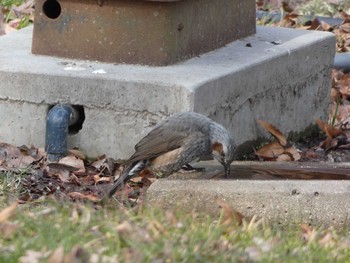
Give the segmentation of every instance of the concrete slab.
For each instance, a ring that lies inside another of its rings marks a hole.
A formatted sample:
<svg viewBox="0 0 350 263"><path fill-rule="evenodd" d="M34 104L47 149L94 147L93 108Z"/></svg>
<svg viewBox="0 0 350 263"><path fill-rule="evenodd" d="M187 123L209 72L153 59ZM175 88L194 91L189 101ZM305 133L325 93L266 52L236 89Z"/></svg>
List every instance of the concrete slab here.
<svg viewBox="0 0 350 263"><path fill-rule="evenodd" d="M0 115L1 123L0 140L18 145L25 144L33 144L39 147L44 145L45 121L48 107L59 102L81 105L85 108L85 120L82 130L69 138L69 147L78 146L91 157L105 153L111 157L126 158L133 152L133 145L160 120L171 114L182 111L196 111L207 115L225 126L234 133L238 144L266 135L255 122L256 118L263 119L277 125L285 134L302 131L317 118L326 117L331 82L330 77L330 68L333 62L335 41L334 35L329 33L266 27L258 27L256 35L239 40L219 49L175 65L163 67L151 67L136 65L116 65L41 56L31 54L32 28L0 37Z"/></svg>
<svg viewBox="0 0 350 263"><path fill-rule="evenodd" d="M165 208L180 207L188 211L198 211L205 212L217 217L220 215L220 209L215 200L223 200L229 204L237 211L241 212L245 217L249 218L255 215L259 218L263 218L273 224L289 225L291 223L306 223L312 225L332 226L338 228L350 227L349 215L350 213L350 181L338 180L251 180L244 179L232 180L202 180L198 179L196 174L187 177L175 174L167 179L160 179L153 183L147 191L147 196L149 205L155 205ZM210 163L202 166L209 168L209 173L216 174L223 168ZM239 165L243 162L235 162L232 167L233 175L235 172L235 165Z"/></svg>

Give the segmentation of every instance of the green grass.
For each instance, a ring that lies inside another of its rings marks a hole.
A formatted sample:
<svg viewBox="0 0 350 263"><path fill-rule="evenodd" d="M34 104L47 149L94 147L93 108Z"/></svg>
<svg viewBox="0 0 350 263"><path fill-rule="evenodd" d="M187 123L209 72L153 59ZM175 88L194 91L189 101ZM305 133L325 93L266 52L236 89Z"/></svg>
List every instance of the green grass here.
<svg viewBox="0 0 350 263"><path fill-rule="evenodd" d="M314 233L303 233L299 225L292 225L286 229L277 225L273 226L266 225L261 221L244 222L242 226L233 223L223 224L223 220L214 219L204 214L190 213L185 213L179 209L167 211L157 208L147 208L132 210L113 207L115 203L110 204L110 208L95 207L85 204L59 203L48 198L35 203L20 205L17 209L16 214L8 220L19 227L7 237L0 235L0 262L16 262L29 251L35 251L40 252L44 255L43 262L59 247L63 247L66 255L75 247L79 246L91 256L98 258L100 263L107 258L124 262L178 262L250 262L254 261L269 262L281 261L286 262L346 262L350 255L350 238L345 230L338 232L331 230L315 230L310 228Z"/></svg>
<svg viewBox="0 0 350 263"><path fill-rule="evenodd" d="M7 198L12 198L12 199L16 196L21 192L20 186L22 182L28 174L29 167L25 169L14 169L10 171L6 172L0 170L0 197ZM0 203L0 209L2 206L1 201Z"/></svg>
<svg viewBox="0 0 350 263"><path fill-rule="evenodd" d="M10 9L13 5L18 6L24 3L26 1L24 0L0 0L0 4L3 8L8 9Z"/></svg>
<svg viewBox="0 0 350 263"><path fill-rule="evenodd" d="M2 9L4 17L3 18L4 22L7 23L15 19L20 19L17 26L16 25L16 29L21 29L26 27L32 24L33 20L32 22L31 14L18 14L19 16L17 17L16 13L13 8L17 6L19 6L26 2L25 0L0 0L0 6Z"/></svg>
<svg viewBox="0 0 350 263"><path fill-rule="evenodd" d="M340 1L336 4L329 3L329 1L319 0L310 0L305 3L301 4L300 5L300 13L304 15L311 15L328 16L332 17L336 15L337 15L340 10L349 11L348 8L349 10L350 1L348 0L344 0Z"/></svg>
<svg viewBox="0 0 350 263"><path fill-rule="evenodd" d="M28 170L23 170L15 173L0 173L0 187L2 191L0 195L0 262L19 262L21 257L27 257L34 251L41 255L41 262L46 262L53 252L62 247L66 256L71 254L78 247L97 262L257 262L347 262L350 257L350 238L348 229L337 230L306 227L302 228L300 224L292 224L283 227L277 224L266 224L264 220L250 219L244 219L242 225L238 225L227 210L222 210L222 214L214 217L199 213L189 213L177 208L166 210L150 206L146 207L122 208L114 200L110 200L107 207L85 203L58 202L51 197L42 198L38 200L18 205L15 214L7 220L1 222L1 211L13 203L14 195L20 192L19 184ZM5 233L10 226L14 229Z"/></svg>

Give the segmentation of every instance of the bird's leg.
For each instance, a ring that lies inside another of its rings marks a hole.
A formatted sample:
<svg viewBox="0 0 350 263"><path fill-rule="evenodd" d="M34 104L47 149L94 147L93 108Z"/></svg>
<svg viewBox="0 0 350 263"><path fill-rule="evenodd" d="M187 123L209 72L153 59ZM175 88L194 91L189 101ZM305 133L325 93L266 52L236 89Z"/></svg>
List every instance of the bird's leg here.
<svg viewBox="0 0 350 263"><path fill-rule="evenodd" d="M225 173L224 177L227 178L229 178L230 174L230 165L224 167L225 169Z"/></svg>
<svg viewBox="0 0 350 263"><path fill-rule="evenodd" d="M179 171L181 173L189 173L200 172L204 172L205 170L205 168L203 167L194 167L189 164L187 164L183 166L182 167Z"/></svg>

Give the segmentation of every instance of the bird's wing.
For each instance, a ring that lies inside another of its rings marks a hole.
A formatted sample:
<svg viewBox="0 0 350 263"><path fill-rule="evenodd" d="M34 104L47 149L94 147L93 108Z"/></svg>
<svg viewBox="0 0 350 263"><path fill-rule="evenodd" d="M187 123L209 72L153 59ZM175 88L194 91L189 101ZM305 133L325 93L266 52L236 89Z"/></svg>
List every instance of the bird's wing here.
<svg viewBox="0 0 350 263"><path fill-rule="evenodd" d="M157 127L154 129L136 144L135 148L135 152L129 159L126 164L131 164L141 160L146 160L151 158L156 157L163 153L176 149L182 146L184 142L188 140L190 135L191 136L195 135L196 137L201 136L205 137L205 134L201 131L190 129L183 128L181 125L173 125L167 124L166 128L162 125Z"/></svg>

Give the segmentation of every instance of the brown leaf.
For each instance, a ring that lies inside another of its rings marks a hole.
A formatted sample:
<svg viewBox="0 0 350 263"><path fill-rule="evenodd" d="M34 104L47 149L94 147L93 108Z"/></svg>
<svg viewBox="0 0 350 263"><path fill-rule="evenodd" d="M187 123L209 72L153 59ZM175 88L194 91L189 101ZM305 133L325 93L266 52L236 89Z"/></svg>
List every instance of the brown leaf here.
<svg viewBox="0 0 350 263"><path fill-rule="evenodd" d="M340 129L330 126L332 125L327 124L325 128L326 128L326 133L329 138L335 138L339 136L344 134L344 132Z"/></svg>
<svg viewBox="0 0 350 263"><path fill-rule="evenodd" d="M334 124L334 128L340 129L343 130L349 130L350 128L350 106L349 102L348 102L338 105L336 103L332 103L330 106L330 110L329 119L332 121L336 113L336 116Z"/></svg>
<svg viewBox="0 0 350 263"><path fill-rule="evenodd" d="M326 150L327 151L334 148L338 145L338 141L337 139L333 139L329 137L328 137L322 142L321 142L320 146L321 148Z"/></svg>
<svg viewBox="0 0 350 263"><path fill-rule="evenodd" d="M48 259L47 263L65 263L64 256L64 248L61 246L59 247L52 253Z"/></svg>
<svg viewBox="0 0 350 263"><path fill-rule="evenodd" d="M332 138L331 139L343 134L345 133L340 129L333 127L330 125L326 123L319 119L317 119L316 122L320 129L325 132L328 138Z"/></svg>
<svg viewBox="0 0 350 263"><path fill-rule="evenodd" d="M16 202L11 205L7 207L1 211L0 212L0 223L4 222L9 219L9 218L15 214L17 206L18 206L18 203Z"/></svg>
<svg viewBox="0 0 350 263"><path fill-rule="evenodd" d="M224 225L229 225L233 224L238 225L242 225L243 220L244 216L240 213L239 212L234 210L230 204L225 201L221 199L217 199L216 202L222 209L223 213L223 219L221 223Z"/></svg>
<svg viewBox="0 0 350 263"><path fill-rule="evenodd" d="M92 166L99 170L101 170L101 168L104 164L106 161L106 156L104 155L100 156L90 165Z"/></svg>
<svg viewBox="0 0 350 263"><path fill-rule="evenodd" d="M292 159L290 155L284 153L280 155L279 155L276 160L276 161L281 162L288 161L292 161Z"/></svg>
<svg viewBox="0 0 350 263"><path fill-rule="evenodd" d="M92 194L84 194L77 192L71 192L67 195L74 199L83 199L88 200L94 202L98 202L102 200L98 197Z"/></svg>
<svg viewBox="0 0 350 263"><path fill-rule="evenodd" d="M22 155L22 156L15 157L7 161L7 166L13 168L23 168L27 167L35 161L35 159L34 158L30 156L26 156Z"/></svg>
<svg viewBox="0 0 350 263"><path fill-rule="evenodd" d="M342 10L340 11L339 12L341 16L344 20L344 23L346 23L350 21L350 15L345 12L345 11Z"/></svg>
<svg viewBox="0 0 350 263"><path fill-rule="evenodd" d="M123 221L123 222L116 226L116 231L119 233L127 234L132 232L133 230L133 228L131 224L127 221Z"/></svg>
<svg viewBox="0 0 350 263"><path fill-rule="evenodd" d="M302 231L301 236L304 240L305 241L309 243L315 240L317 234L313 227L310 226L306 224L301 224L300 226Z"/></svg>
<svg viewBox="0 0 350 263"><path fill-rule="evenodd" d="M0 236L4 238L5 239L7 239L11 237L19 227L19 225L14 223L8 222L5 221L5 222L0 223Z"/></svg>
<svg viewBox="0 0 350 263"><path fill-rule="evenodd" d="M24 1L24 3L18 6L14 6L13 8L13 11L17 14L32 14L34 11L34 0L26 0L28 1Z"/></svg>
<svg viewBox="0 0 350 263"><path fill-rule="evenodd" d="M86 157L84 153L78 150L74 149L72 149L68 150L68 152L69 154L74 156L80 159L85 160L86 160Z"/></svg>
<svg viewBox="0 0 350 263"><path fill-rule="evenodd" d="M65 157L61 159L60 159L58 163L74 167L78 169L77 172L85 172L85 166L83 160L80 159L72 155L70 155Z"/></svg>
<svg viewBox="0 0 350 263"><path fill-rule="evenodd" d="M15 167L16 168L24 168L35 161L33 157L26 154L23 154L19 148L9 144L5 143L0 143L0 163L7 166L7 167L11 168Z"/></svg>
<svg viewBox="0 0 350 263"><path fill-rule="evenodd" d="M50 252L39 251L27 250L24 256L20 257L19 260L20 263L35 263L43 261L49 254Z"/></svg>
<svg viewBox="0 0 350 263"><path fill-rule="evenodd" d="M301 158L301 156L297 149L293 146L288 148L282 153L287 154L291 157L292 162L293 161L299 161Z"/></svg>
<svg viewBox="0 0 350 263"><path fill-rule="evenodd" d="M327 23L321 20L320 23L321 27L323 31L327 31L331 32L333 29L334 28Z"/></svg>
<svg viewBox="0 0 350 263"><path fill-rule="evenodd" d="M95 184L102 183L107 183L111 182L112 178L111 177L107 177L105 176L101 177L98 175L94 175L93 179L94 179Z"/></svg>
<svg viewBox="0 0 350 263"><path fill-rule="evenodd" d="M312 30L316 30L320 29L321 26L320 21L320 20L316 18L314 19L313 19L309 28L307 29Z"/></svg>
<svg viewBox="0 0 350 263"><path fill-rule="evenodd" d="M277 142L272 142L265 145L255 153L260 157L264 159L272 159L276 158L284 152L284 149L282 145Z"/></svg>
<svg viewBox="0 0 350 263"><path fill-rule="evenodd" d="M319 154L316 152L314 151L316 150L308 149L307 151L303 153L303 158L310 159L315 159L320 158Z"/></svg>
<svg viewBox="0 0 350 263"><path fill-rule="evenodd" d="M320 246L325 247L331 247L333 246L335 242L333 234L331 232L327 232L319 241Z"/></svg>
<svg viewBox="0 0 350 263"><path fill-rule="evenodd" d="M334 88L332 88L331 91L331 101L336 103L341 97L341 94L339 90Z"/></svg>
<svg viewBox="0 0 350 263"><path fill-rule="evenodd" d="M54 172L50 173L51 174L57 176L62 182L67 183L71 181L70 178L70 172L67 170L61 169L63 170L58 170Z"/></svg>
<svg viewBox="0 0 350 263"><path fill-rule="evenodd" d="M316 123L321 130L325 132L326 132L326 127L325 129L326 123L319 119L318 120L317 118Z"/></svg>
<svg viewBox="0 0 350 263"><path fill-rule="evenodd" d="M118 163L112 158L107 158L105 157L107 156L103 155L99 157L98 157L96 161L93 162L91 166L96 168L97 170L106 175L114 176L114 173L120 173L121 165Z"/></svg>
<svg viewBox="0 0 350 263"><path fill-rule="evenodd" d="M346 98L350 96L350 80L349 75L344 75L342 78L337 81L336 86L337 87L339 87L339 91L344 98Z"/></svg>
<svg viewBox="0 0 350 263"><path fill-rule="evenodd" d="M286 146L287 145L287 141L285 137L280 130L279 131L276 127L269 123L261 120L257 120L258 123L265 129L275 137L279 142L282 146Z"/></svg>
<svg viewBox="0 0 350 263"><path fill-rule="evenodd" d="M169 210L169 209L165 211L165 214L166 222L169 223L174 226L178 224L178 221L176 216L173 210Z"/></svg>

